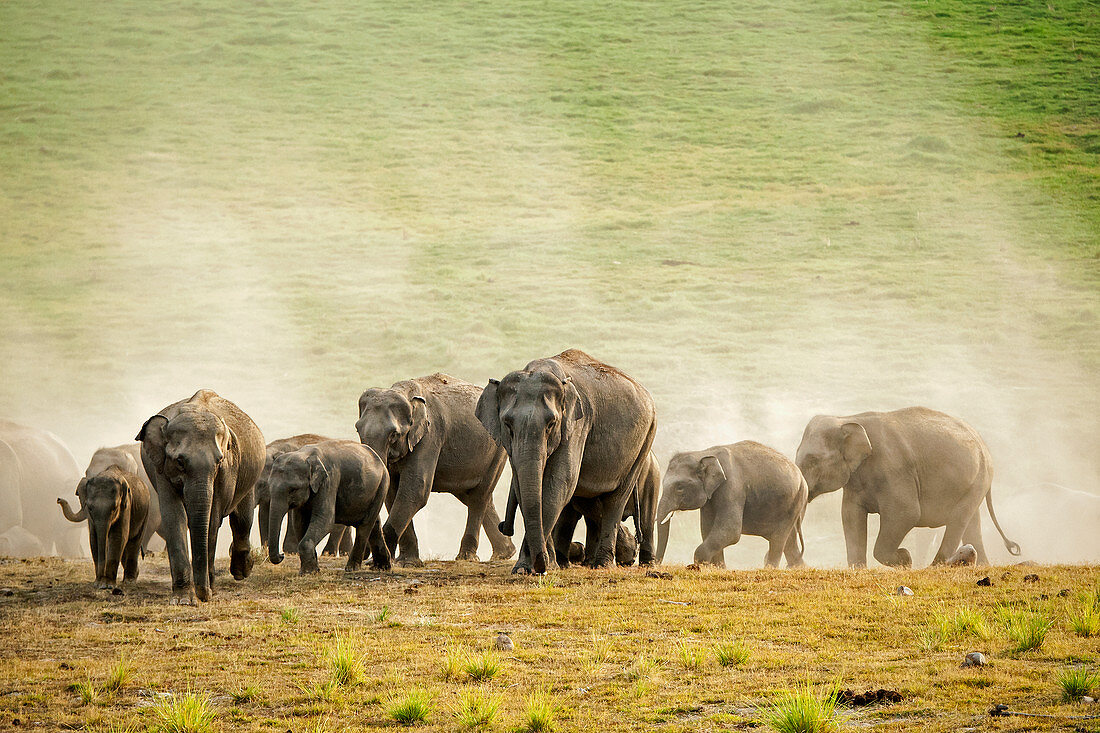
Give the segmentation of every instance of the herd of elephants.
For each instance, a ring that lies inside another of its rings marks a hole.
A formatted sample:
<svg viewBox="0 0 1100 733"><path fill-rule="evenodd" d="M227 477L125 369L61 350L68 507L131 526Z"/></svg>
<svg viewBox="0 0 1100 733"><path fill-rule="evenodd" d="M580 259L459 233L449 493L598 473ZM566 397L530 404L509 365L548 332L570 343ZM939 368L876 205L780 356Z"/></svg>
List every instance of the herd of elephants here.
<svg viewBox="0 0 1100 733"><path fill-rule="evenodd" d="M842 521L849 565L866 565L868 513L881 515L872 555L884 565L909 566L912 558L899 544L913 527L946 527L934 562L946 562L964 542L974 548L977 562L986 563L979 510L983 500L1010 554L1020 554L1019 546L1005 537L992 510L990 453L978 432L961 420L924 407L810 419L794 460L752 440L674 454L662 474L651 449L657 426L653 399L642 385L618 369L574 349L532 362L482 387L439 373L365 391L358 400L357 442L303 434L267 443L258 426L233 403L206 389L166 407L140 425L135 443L97 450L82 478L70 452L51 433L0 420L0 554L80 554L78 524L86 522L98 589L115 589L121 563L126 581L137 579L139 558L153 532L164 537L172 578L171 603L211 599L217 532L227 516L231 526L230 571L238 581L250 575L254 561L249 539L258 507L260 535L274 564L296 551L302 573L318 572L317 545L328 536L324 552L347 553L347 571L359 569L369 553L374 567L389 570L394 553L400 563L421 562L413 519L434 491L454 494L468 509L457 560L475 560L482 527L497 560L512 558L515 513L522 512L524 534L513 572L542 574L555 565L653 564L663 559L673 512L699 509L702 541L693 554L695 562L723 565L723 550L748 533L768 539L767 565L803 565L801 524L808 500L842 488ZM507 460L513 469L504 518L499 517L491 499ZM75 486L79 509L57 497L63 517L31 510ZM582 517L586 524L586 543L571 541Z"/></svg>

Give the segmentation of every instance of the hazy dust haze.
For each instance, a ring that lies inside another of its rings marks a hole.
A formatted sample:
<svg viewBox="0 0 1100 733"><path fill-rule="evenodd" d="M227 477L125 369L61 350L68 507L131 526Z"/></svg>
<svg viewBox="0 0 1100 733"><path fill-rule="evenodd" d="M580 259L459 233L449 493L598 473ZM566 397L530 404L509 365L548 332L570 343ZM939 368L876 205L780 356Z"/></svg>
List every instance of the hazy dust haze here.
<svg viewBox="0 0 1100 733"><path fill-rule="evenodd" d="M965 104L973 88L942 49L899 15L886 23L829 6L745 5L744 15L668 5L528 9L527 15L484 18L465 6L323 10L260 9L250 18L172 17L163 34L134 7L132 41L106 62L100 52L116 43L111 20L27 13L0 32L16 53L60 22L88 25L87 37L66 25L52 59L12 67L16 111L27 119L0 141L0 274L0 415L58 433L83 467L96 447L130 441L149 414L206 387L244 408L270 441L305 431L352 439L359 392L439 370L479 384L572 346L625 370L652 390L659 410L656 451L663 466L674 452L753 438L792 456L810 417L924 405L965 419L985 437L995 460L994 500L1002 526L1028 559L1044 562L1100 562L1100 297L1097 260L1072 260L1065 250L1096 243L1081 202L1057 199L1025 170L996 122ZM838 493L812 503L803 528L811 566L844 563ZM424 556L455 555L465 509L450 496L435 496L415 520ZM699 539L697 513L675 517L667 560L686 563ZM725 553L731 566L761 566L765 542L748 537ZM994 563L1010 559L982 508L985 544ZM930 560L932 531L917 531L906 542L919 564ZM42 63L79 76L42 75ZM507 471L495 495L503 509Z"/></svg>

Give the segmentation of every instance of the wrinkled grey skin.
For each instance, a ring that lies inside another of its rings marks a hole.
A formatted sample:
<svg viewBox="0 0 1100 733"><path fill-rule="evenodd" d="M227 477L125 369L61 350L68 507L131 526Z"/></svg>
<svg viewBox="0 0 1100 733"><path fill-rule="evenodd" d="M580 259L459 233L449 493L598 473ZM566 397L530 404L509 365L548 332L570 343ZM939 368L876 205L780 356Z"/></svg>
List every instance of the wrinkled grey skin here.
<svg viewBox="0 0 1100 733"><path fill-rule="evenodd" d="M270 497L269 486L270 473L275 458L284 453L296 450L307 445L330 440L331 438L315 434L300 434L287 438L275 440L267 444L265 454L265 464L255 488L255 499L258 510L259 533L262 548L267 549L269 538ZM333 525L330 529L328 542L321 553L335 556L350 554L353 542L353 534L343 525ZM282 551L286 554L296 554L301 535L295 516L292 512L288 521L287 530L282 542Z"/></svg>
<svg viewBox="0 0 1100 733"><path fill-rule="evenodd" d="M120 560L124 568L124 581L135 581L138 576L138 558L150 507L150 491L147 483L138 475L113 466L85 480L83 488L84 507L87 517L91 547L96 576L94 586L100 589L114 589L118 583L117 577Z"/></svg>
<svg viewBox="0 0 1100 733"><path fill-rule="evenodd" d="M476 415L492 437L507 450L513 473L512 492L516 493L523 516L525 537L513 572L544 574L557 557L550 536L564 507L575 498L595 499L599 502L597 544L593 564L598 567L614 564L617 531L628 501L646 466L656 427L655 407L648 391L624 373L572 348L554 357L531 361L523 370L511 372L498 382L491 379L477 402ZM653 563L652 548L641 548L640 564ZM653 536L651 528L643 529L642 537Z"/></svg>
<svg viewBox="0 0 1100 733"><path fill-rule="evenodd" d="M74 513L66 499L62 498L57 499L63 514L68 521L76 523L87 521L87 515L84 490L88 479L101 474L113 467L135 475L145 484L150 498L143 536L141 540L141 550L143 554L147 551L149 538L160 530L160 521L159 500L146 473L140 457L141 444L136 442L117 446L97 449L93 455L82 479L78 483L75 492L80 504L79 511Z"/></svg>
<svg viewBox="0 0 1100 733"><path fill-rule="evenodd" d="M83 557L83 529L72 525L48 505L51 499L69 491L81 475L72 453L50 432L0 419L0 508L0 534L19 526L40 541L42 554L57 554L67 557ZM29 552L36 548L23 537L22 532L9 534L12 551Z"/></svg>
<svg viewBox="0 0 1100 733"><path fill-rule="evenodd" d="M319 573L316 548L334 522L356 528L356 540L345 569L349 571L360 570L369 542L375 568L387 571L391 565L390 555L381 531L380 514L389 486L389 478L384 463L372 449L355 441L332 440L313 444L277 456L271 469L270 486L269 559L276 565L285 557L277 548L283 518L289 510L299 515L300 526L305 528L298 546L300 574Z"/></svg>
<svg viewBox="0 0 1100 733"><path fill-rule="evenodd" d="M671 459L665 473L661 499L657 510L659 542L658 557L662 560L667 544L671 516L675 511L700 510L701 543L694 552L694 563L725 566L724 549L738 542L743 534L765 537L770 544L764 561L768 567L776 567L785 554L788 568L804 566L800 545L801 525L808 499L807 483L795 463L775 450L753 441L743 441L730 445L713 446L704 450L678 453Z"/></svg>
<svg viewBox="0 0 1100 733"><path fill-rule="evenodd" d="M254 487L264 465L265 445L262 433L252 420L234 404L210 390L200 390L189 399L172 404L147 420L137 435L142 444L142 462L159 497L162 520L162 533L165 538L172 576L171 604L190 604L211 599L217 534L224 517L229 516L233 536L230 567L233 578L240 580L250 575L253 563L249 537L253 519ZM191 560L188 564L188 538L190 542Z"/></svg>
<svg viewBox="0 0 1100 733"><path fill-rule="evenodd" d="M864 567L867 561L867 515L880 514L880 530L874 546L874 557L884 565L911 567L911 554L899 545L913 527L947 527L932 564L942 564L963 542L975 546L980 564L988 563L981 537L980 504L984 498L994 523L1011 555L1019 555L1019 546L1005 537L993 511L991 492L992 464L988 449L976 430L961 420L927 408L914 407L888 412L867 412L845 417L815 416L807 425L795 459L809 484L809 499L843 488L842 517L849 566Z"/></svg>
<svg viewBox="0 0 1100 733"><path fill-rule="evenodd" d="M556 562L561 567L567 567L574 562L593 566L598 543L594 541L598 536L600 521L600 505L597 499L583 499L575 497L563 510L553 531ZM616 565L631 566L638 558L640 549L648 545L650 557L653 552L653 537L639 539L644 527L652 531L655 523L660 487L660 469L656 458L651 451L645 472L639 482L639 488L632 492L622 519L635 517L633 534L626 526L621 524L617 532L615 553ZM501 531L508 536L513 536L515 515L518 505L518 498L510 490L505 518L501 525ZM577 523L583 516L586 527L586 544L571 542ZM583 550L578 557L575 545L579 545Z"/></svg>
<svg viewBox="0 0 1100 733"><path fill-rule="evenodd" d="M412 517L426 505L431 492L452 493L467 507L467 516L457 560L476 561L480 531L483 526L493 549L492 560L506 560L515 553L515 545L498 529L499 517L492 502L492 494L505 465L505 454L477 420L473 411L482 390L477 386L444 374L436 374L398 382L387 389L367 389L360 397L356 429L363 443L385 458L390 475L390 494L387 498L388 515L383 531L391 553L400 548L399 563L414 566L422 564Z"/></svg>

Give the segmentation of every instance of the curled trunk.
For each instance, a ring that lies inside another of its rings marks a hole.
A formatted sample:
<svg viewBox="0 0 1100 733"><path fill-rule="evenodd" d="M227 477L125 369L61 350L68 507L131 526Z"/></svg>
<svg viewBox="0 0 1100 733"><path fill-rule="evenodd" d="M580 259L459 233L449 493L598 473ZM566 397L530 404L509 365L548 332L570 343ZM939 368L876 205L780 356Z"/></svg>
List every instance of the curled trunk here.
<svg viewBox="0 0 1100 733"><path fill-rule="evenodd" d="M84 522L87 518L87 508L81 503L79 512L75 513L72 510L67 500L61 497L58 502L65 517L68 521L75 523Z"/></svg>

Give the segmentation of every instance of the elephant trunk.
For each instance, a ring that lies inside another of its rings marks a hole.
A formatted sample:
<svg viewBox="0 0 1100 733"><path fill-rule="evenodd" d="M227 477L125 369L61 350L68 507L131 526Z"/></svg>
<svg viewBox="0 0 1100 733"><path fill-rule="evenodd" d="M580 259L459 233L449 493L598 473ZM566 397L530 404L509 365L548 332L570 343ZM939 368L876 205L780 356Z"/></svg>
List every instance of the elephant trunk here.
<svg viewBox="0 0 1100 733"><path fill-rule="evenodd" d="M75 523L84 522L87 518L87 510L82 501L80 511L76 513L73 512L67 500L59 497L58 502L65 517L69 521Z"/></svg>
<svg viewBox="0 0 1100 733"><path fill-rule="evenodd" d="M544 531L542 486L546 458L544 446L532 447L517 451L514 462L515 471L518 478L519 500L525 527L525 539L527 543L533 570L536 574L545 574L549 563L546 545L546 535Z"/></svg>
<svg viewBox="0 0 1100 733"><path fill-rule="evenodd" d="M657 520L658 544L656 554L657 561L662 563L666 551L670 530L672 517L679 508L676 502L672 497L672 492L665 491L662 495L657 510Z"/></svg>
<svg viewBox="0 0 1100 733"><path fill-rule="evenodd" d="M209 555L209 542L213 493L213 476L207 477L189 478L185 481L183 495L190 536L192 559L192 569L196 595L200 601L210 600L211 592L211 559Z"/></svg>
<svg viewBox="0 0 1100 733"><path fill-rule="evenodd" d="M267 539L269 558L274 565L283 562L284 555L280 548L280 537L282 530L283 520L288 511L288 501L285 491L271 491L269 517L267 523L269 533Z"/></svg>
<svg viewBox="0 0 1100 733"><path fill-rule="evenodd" d="M656 551L656 559L658 563L663 563L664 556L666 551L671 522L666 520L664 523L659 524L657 528L658 538L658 545Z"/></svg>
<svg viewBox="0 0 1100 733"><path fill-rule="evenodd" d="M518 507L518 499L517 492L510 485L507 501L504 519L498 524L498 530L504 535L510 537L514 536L514 530L515 518Z"/></svg>

